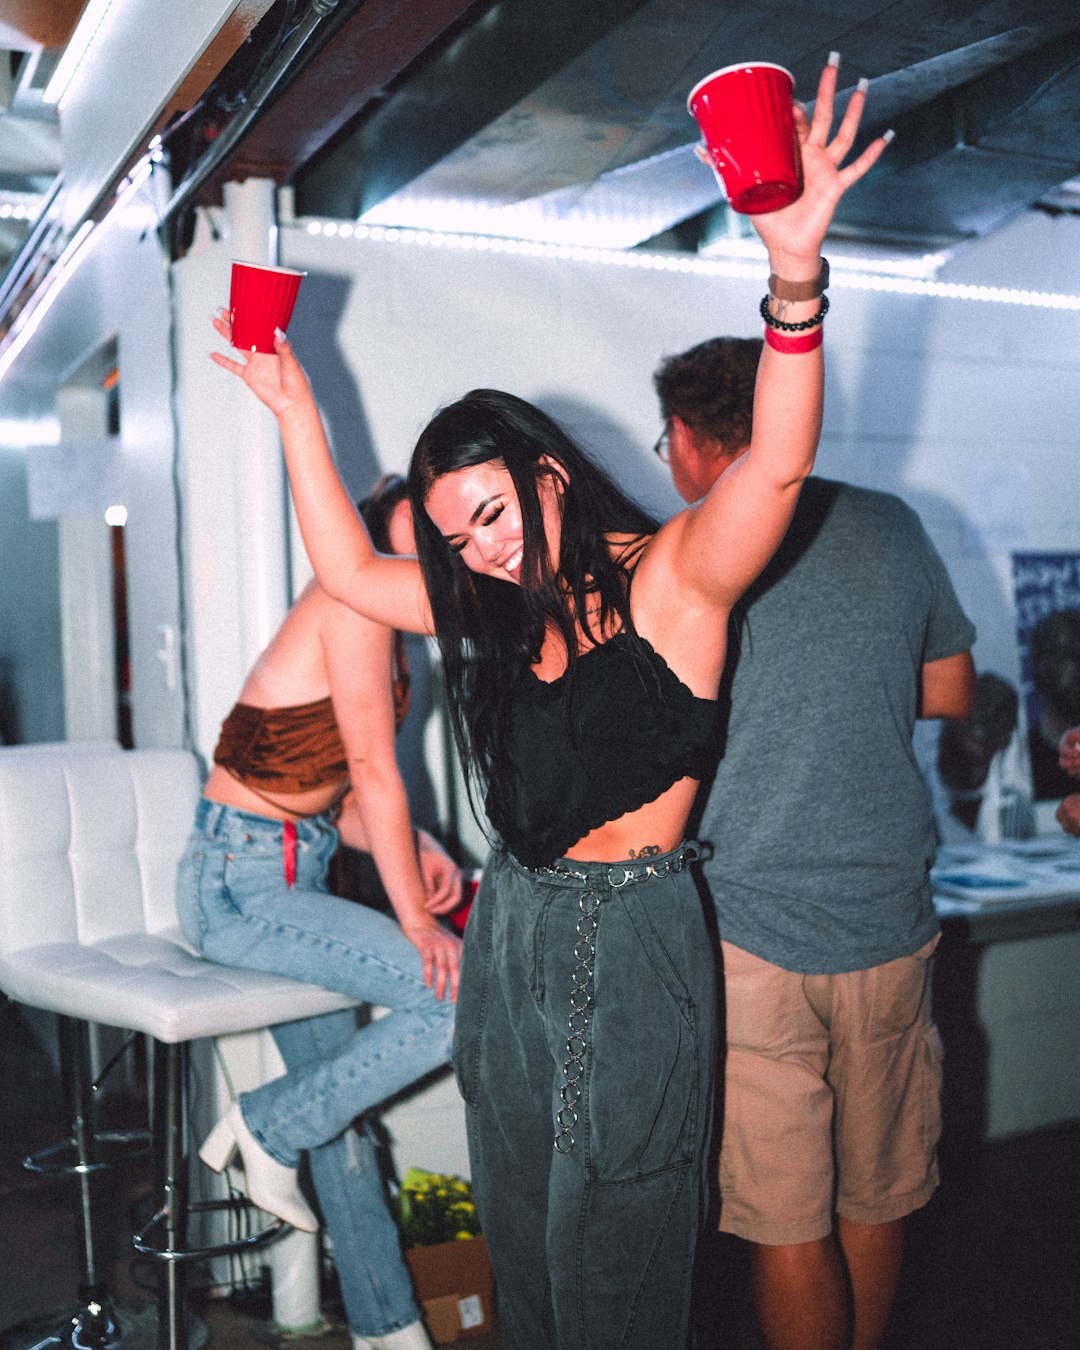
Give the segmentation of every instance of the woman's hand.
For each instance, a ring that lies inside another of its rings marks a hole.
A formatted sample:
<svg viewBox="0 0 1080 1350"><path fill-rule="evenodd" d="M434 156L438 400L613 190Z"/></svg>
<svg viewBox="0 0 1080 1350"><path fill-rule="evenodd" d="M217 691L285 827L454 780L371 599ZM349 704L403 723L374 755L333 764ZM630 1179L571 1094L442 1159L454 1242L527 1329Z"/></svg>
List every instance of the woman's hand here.
<svg viewBox="0 0 1080 1350"><path fill-rule="evenodd" d="M456 1002L458 987L461 952L461 939L432 919L430 923L416 922L402 925L404 933L417 949L422 957L425 983L429 988L433 986L437 998L442 999L448 991L452 1002Z"/></svg>
<svg viewBox="0 0 1080 1350"><path fill-rule="evenodd" d="M752 223L769 251L774 272L788 280L809 280L817 275L821 246L837 204L845 191L867 173L891 140L891 132L877 138L851 164L841 167L854 142L865 105L865 88L861 83L851 95L835 136L830 140L839 65L830 63L825 67L820 78L812 120L808 120L802 104L794 104L795 125L802 158L803 191L795 201L780 210L751 217Z"/></svg>
<svg viewBox="0 0 1080 1350"><path fill-rule="evenodd" d="M431 914L440 915L451 912L460 905L462 896L462 880L460 868L432 835L423 829L417 829L418 858L426 895L426 908Z"/></svg>
<svg viewBox="0 0 1080 1350"><path fill-rule="evenodd" d="M249 389L278 417L302 401L313 401L313 396L307 378L283 334L279 333L275 336L275 354L255 352L247 353L244 361L239 361L218 352L211 352L211 359L222 368L238 376ZM213 320L213 327L227 342L231 340L231 324L228 310L222 309Z"/></svg>
<svg viewBox="0 0 1080 1350"><path fill-rule="evenodd" d="M1059 763L1061 768L1073 777L1080 778L1080 727L1074 727L1066 731L1059 742Z"/></svg>
<svg viewBox="0 0 1080 1350"><path fill-rule="evenodd" d="M1063 799L1055 813L1057 821L1067 833L1080 837L1080 794L1074 794Z"/></svg>

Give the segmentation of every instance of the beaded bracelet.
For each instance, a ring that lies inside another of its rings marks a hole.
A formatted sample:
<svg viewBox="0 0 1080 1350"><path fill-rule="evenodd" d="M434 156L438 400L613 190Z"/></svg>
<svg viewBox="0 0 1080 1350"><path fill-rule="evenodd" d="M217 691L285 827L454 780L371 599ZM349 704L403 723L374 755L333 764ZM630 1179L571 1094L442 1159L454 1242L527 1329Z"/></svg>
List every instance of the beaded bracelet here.
<svg viewBox="0 0 1080 1350"><path fill-rule="evenodd" d="M799 354L811 351L822 345L823 337L823 326L819 324L816 328L796 336L790 336L779 332L767 326L764 333L764 342L776 351L786 354Z"/></svg>
<svg viewBox="0 0 1080 1350"><path fill-rule="evenodd" d="M801 332L812 328L821 324L829 310L829 301L827 295L821 294L820 307L815 315L801 322L791 323L782 321L773 316L769 308L770 295L763 296L758 310L768 328L778 330L782 332Z"/></svg>

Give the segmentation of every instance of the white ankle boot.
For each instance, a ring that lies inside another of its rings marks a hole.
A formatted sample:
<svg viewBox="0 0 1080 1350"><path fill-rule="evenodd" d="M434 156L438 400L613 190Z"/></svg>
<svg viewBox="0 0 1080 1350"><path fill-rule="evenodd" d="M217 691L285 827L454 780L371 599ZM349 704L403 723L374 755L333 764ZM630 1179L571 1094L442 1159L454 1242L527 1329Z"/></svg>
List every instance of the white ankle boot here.
<svg viewBox="0 0 1080 1350"><path fill-rule="evenodd" d="M408 1326L382 1336L371 1338L352 1335L353 1350L433 1350L432 1344L422 1322L418 1320Z"/></svg>
<svg viewBox="0 0 1080 1350"><path fill-rule="evenodd" d="M204 1142L198 1153L202 1161L214 1171L221 1172L239 1150L244 1170L247 1194L254 1204L302 1231L315 1233L320 1225L299 1190L296 1169L283 1166L265 1152L246 1126L238 1103L234 1102Z"/></svg>

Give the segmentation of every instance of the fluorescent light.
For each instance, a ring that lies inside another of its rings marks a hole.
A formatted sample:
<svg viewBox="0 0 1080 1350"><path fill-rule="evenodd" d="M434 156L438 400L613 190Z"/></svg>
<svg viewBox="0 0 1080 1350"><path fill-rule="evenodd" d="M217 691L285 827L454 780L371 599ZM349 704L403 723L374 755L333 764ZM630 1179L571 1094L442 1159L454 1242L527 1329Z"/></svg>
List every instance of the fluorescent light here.
<svg viewBox="0 0 1080 1350"><path fill-rule="evenodd" d="M115 0L89 0L81 17L42 95L42 101L46 104L62 107L69 89L97 38Z"/></svg>
<svg viewBox="0 0 1080 1350"><path fill-rule="evenodd" d="M113 504L108 507L104 513L105 521L109 526L116 527L122 527L127 523L128 515L126 507L121 504Z"/></svg>
<svg viewBox="0 0 1080 1350"><path fill-rule="evenodd" d="M16 449L30 449L41 445L55 443L59 438L59 424L55 417L40 417L33 420L25 420L21 418L0 418L0 442L5 448Z"/></svg>
<svg viewBox="0 0 1080 1350"><path fill-rule="evenodd" d="M922 280L933 280L938 272L951 258L951 251L905 254L872 245L859 245L846 240L827 239L824 246L828 256L832 275L836 276L843 272L871 275L902 276ZM742 258L758 258L764 266L767 256L763 244L756 236L736 237L719 236L698 250L698 257L711 259L723 257Z"/></svg>
<svg viewBox="0 0 1080 1350"><path fill-rule="evenodd" d="M104 234L99 228L95 233L93 222L87 220L82 224L65 249L55 267L48 273L31 302L18 316L6 345L0 353L0 380L2 380L19 354L42 322L67 282L89 253L92 244Z"/></svg>
<svg viewBox="0 0 1080 1350"><path fill-rule="evenodd" d="M134 197L152 173L155 161L151 154L137 162L119 186L115 200L100 221L84 220L67 244L56 263L46 274L34 291L26 307L20 312L0 349L0 381L4 377L17 357L44 319L64 287L105 235L108 227L130 216ZM137 224L140 231L157 222L157 214L150 210Z"/></svg>

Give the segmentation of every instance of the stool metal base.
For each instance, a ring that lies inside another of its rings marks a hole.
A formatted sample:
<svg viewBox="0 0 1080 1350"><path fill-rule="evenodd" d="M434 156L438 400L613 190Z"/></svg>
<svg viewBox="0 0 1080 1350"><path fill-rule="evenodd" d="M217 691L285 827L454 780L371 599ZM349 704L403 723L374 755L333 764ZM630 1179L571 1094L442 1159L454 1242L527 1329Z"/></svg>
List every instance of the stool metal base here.
<svg viewBox="0 0 1080 1350"><path fill-rule="evenodd" d="M158 1342L158 1311L155 1305L123 1305L110 1300L104 1304L89 1300L82 1307L63 1314L54 1313L27 1320L0 1333L0 1350L156 1350ZM188 1350L203 1350L208 1340L208 1329L204 1321L189 1314L187 1318Z"/></svg>

